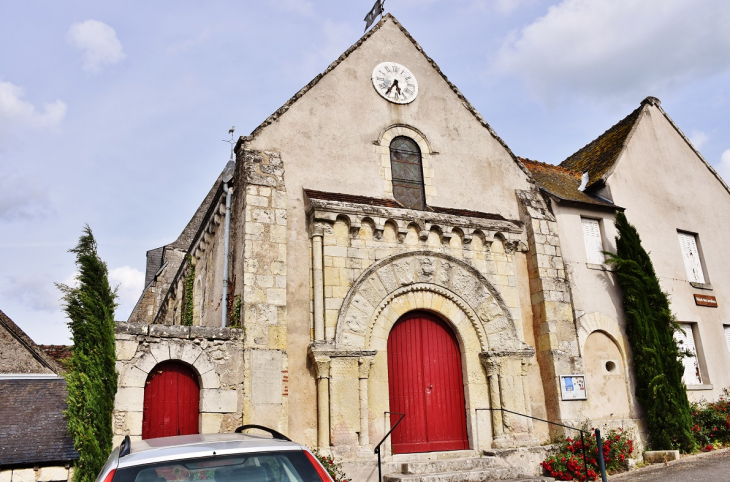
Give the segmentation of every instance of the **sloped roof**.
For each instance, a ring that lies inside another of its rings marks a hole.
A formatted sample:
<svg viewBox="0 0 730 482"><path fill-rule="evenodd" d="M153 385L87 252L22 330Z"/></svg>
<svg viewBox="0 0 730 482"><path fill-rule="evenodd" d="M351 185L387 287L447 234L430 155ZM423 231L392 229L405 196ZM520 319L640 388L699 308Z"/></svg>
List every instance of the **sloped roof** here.
<svg viewBox="0 0 730 482"><path fill-rule="evenodd" d="M589 171L589 181L587 186L589 189L605 178L622 152L626 142L645 104L651 98L646 98L639 107L591 142L562 162L559 166L581 173Z"/></svg>
<svg viewBox="0 0 730 482"><path fill-rule="evenodd" d="M335 193L304 189L306 196L312 199L318 199L326 201L331 201L344 202L369 205L392 208L406 209L398 202L390 199L374 198L364 196ZM504 217L498 214L480 212L463 209L448 208L432 206L427 206L426 211L457 216L469 217L505 221Z"/></svg>
<svg viewBox="0 0 730 482"><path fill-rule="evenodd" d="M569 201L606 207L617 208L614 204L585 192L577 189L581 183L582 172L571 170L564 167L540 162L524 158L519 158L522 162L532 173L539 187L561 200Z"/></svg>
<svg viewBox="0 0 730 482"><path fill-rule="evenodd" d="M356 50L388 21L392 21L399 29L412 43L416 49L437 72L457 96L464 106L490 134L503 147L518 166L527 176L528 180L532 181L531 173L519 160L518 158L507 145L496 133L476 109L447 77L433 59L428 56L420 45L391 13L386 13L376 25L364 34L361 38L334 61L323 72L319 74L258 126L247 136L240 136L234 151L239 152L243 143L251 141L266 127L275 122L298 100L310 90L326 75L333 70Z"/></svg>
<svg viewBox="0 0 730 482"><path fill-rule="evenodd" d="M70 358L73 352L73 345L39 345L40 348L58 364L62 367L64 367L64 363Z"/></svg>
<svg viewBox="0 0 730 482"><path fill-rule="evenodd" d="M61 367L33 341L27 334L8 317L5 313L0 310L0 328L4 328L13 337L42 365L57 374L63 371Z"/></svg>
<svg viewBox="0 0 730 482"><path fill-rule="evenodd" d="M0 466L5 468L9 466L38 465L47 465L70 462L80 457L73 447L73 442L67 431L67 422L62 413L67 409L66 398L66 383L63 378L55 379L12 379L0 380Z"/></svg>

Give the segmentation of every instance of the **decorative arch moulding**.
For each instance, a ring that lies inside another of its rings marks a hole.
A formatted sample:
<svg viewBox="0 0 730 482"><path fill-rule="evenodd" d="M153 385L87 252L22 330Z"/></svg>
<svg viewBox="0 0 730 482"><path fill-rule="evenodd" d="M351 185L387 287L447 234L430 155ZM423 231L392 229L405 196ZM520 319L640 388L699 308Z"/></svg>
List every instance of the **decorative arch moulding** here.
<svg viewBox="0 0 730 482"><path fill-rule="evenodd" d="M421 250L394 255L374 263L363 272L350 289L343 301L336 326L335 345L337 349L370 349L373 331L378 324L394 324L393 313L385 312L391 307L401 315L408 311L423 309L441 314L454 326L468 319L469 330L476 338L481 352L498 347L503 350L517 350L532 349L519 339L517 327L510 310L504 301L499 291L484 275L464 261L436 251ZM417 296L423 292L422 300Z"/></svg>
<svg viewBox="0 0 730 482"><path fill-rule="evenodd" d="M396 227L399 242L403 242L410 226L417 228L420 240L426 240L433 229L442 236L444 244L454 235L462 236L464 245L468 245L475 236L479 236L485 244L489 245L497 239L503 243L507 251L527 251L527 246L524 240L524 230L521 222L517 221L490 219L468 216L460 216L438 212L413 210L401 208L310 197L306 195L310 235L321 234L324 228L333 225L338 219L347 222L352 237L357 236L363 223L372 223L374 230L374 238L381 239L387 223Z"/></svg>

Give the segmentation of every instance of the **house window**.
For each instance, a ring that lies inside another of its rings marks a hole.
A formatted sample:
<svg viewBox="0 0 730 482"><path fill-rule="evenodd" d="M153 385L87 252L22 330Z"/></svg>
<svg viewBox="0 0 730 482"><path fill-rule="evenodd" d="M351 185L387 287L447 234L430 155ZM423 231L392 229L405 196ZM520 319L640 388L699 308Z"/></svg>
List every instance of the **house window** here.
<svg viewBox="0 0 730 482"><path fill-rule="evenodd" d="M724 325L724 331L726 343L728 348L728 352L730 352L730 325Z"/></svg>
<svg viewBox="0 0 730 482"><path fill-rule="evenodd" d="M683 356L681 359L684 366L684 371L683 380L686 385L702 385L702 379L693 330L693 324L689 323L679 323L680 330L674 333L674 337L680 351L688 352L692 356Z"/></svg>
<svg viewBox="0 0 730 482"><path fill-rule="evenodd" d="M593 264L602 264L605 262L604 251L599 221L595 219L582 218L582 228L587 257L587 262Z"/></svg>
<svg viewBox="0 0 730 482"><path fill-rule="evenodd" d="M406 208L421 210L425 208L425 201L422 162L420 149L414 140L404 136L398 136L392 140L390 145L391 173L394 198Z"/></svg>
<svg viewBox="0 0 730 482"><path fill-rule="evenodd" d="M678 232L679 241L689 282L706 283L698 248L697 235L692 233Z"/></svg>

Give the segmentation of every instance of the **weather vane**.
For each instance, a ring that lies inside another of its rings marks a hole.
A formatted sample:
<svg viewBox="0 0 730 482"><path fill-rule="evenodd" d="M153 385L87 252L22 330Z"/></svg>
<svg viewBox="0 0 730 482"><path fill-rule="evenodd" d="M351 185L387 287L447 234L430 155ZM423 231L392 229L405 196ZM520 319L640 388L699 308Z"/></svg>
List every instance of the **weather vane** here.
<svg viewBox="0 0 730 482"><path fill-rule="evenodd" d="M230 144L231 152L230 157L232 161L234 154L234 149L236 141L235 141L234 137L235 125L230 128L228 132L231 136L231 140L223 140L223 142L226 142Z"/></svg>
<svg viewBox="0 0 730 482"><path fill-rule="evenodd" d="M384 11L384 4L385 0L377 0L373 6L364 19L366 23L365 32L373 24L378 15L382 15Z"/></svg>

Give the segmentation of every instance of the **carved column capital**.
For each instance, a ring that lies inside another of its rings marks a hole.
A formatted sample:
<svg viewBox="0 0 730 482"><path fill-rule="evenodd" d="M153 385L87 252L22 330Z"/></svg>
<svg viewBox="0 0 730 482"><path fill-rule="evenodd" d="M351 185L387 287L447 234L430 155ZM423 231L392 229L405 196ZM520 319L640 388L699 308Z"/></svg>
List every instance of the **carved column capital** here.
<svg viewBox="0 0 730 482"><path fill-rule="evenodd" d="M317 378L330 378L330 374L331 358L328 356L314 356L313 361L315 366L316 374Z"/></svg>
<svg viewBox="0 0 730 482"><path fill-rule="evenodd" d="M358 360L358 369L359 379L367 379L369 376L369 372L371 367L375 362L374 357L370 356L360 357Z"/></svg>
<svg viewBox="0 0 730 482"><path fill-rule="evenodd" d="M319 237L323 237L327 227L327 223L317 221L312 224L311 229L311 236L314 237L318 236Z"/></svg>

